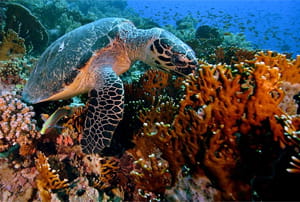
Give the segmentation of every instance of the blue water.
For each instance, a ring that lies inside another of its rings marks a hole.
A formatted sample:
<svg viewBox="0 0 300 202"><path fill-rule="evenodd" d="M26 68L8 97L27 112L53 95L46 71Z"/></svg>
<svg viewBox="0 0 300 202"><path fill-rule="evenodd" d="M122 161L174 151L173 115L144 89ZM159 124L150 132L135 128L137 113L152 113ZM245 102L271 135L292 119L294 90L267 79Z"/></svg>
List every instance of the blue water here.
<svg viewBox="0 0 300 202"><path fill-rule="evenodd" d="M134 0L128 0L128 7L132 8L142 16L152 19L161 25L171 24L175 25L176 21L188 15L191 15L198 20L198 25L210 25L218 28L225 32L242 33L246 36L246 39L252 43L254 48L271 50L283 53L286 52L300 55L300 0L212 0L189 0L185 1L173 0L146 0L142 1Z"/></svg>

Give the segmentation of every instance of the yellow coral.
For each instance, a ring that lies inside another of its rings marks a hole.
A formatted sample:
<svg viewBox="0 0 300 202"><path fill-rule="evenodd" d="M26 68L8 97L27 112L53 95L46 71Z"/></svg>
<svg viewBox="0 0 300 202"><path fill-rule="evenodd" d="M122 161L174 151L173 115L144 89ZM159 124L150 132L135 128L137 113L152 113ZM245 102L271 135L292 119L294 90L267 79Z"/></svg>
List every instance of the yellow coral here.
<svg viewBox="0 0 300 202"><path fill-rule="evenodd" d="M24 55L26 52L26 50L24 42L25 42L23 38L19 37L17 33L14 31L10 29L5 33L4 34L3 39L1 43L0 44L0 60L6 60L11 58L12 56L17 55Z"/></svg>
<svg viewBox="0 0 300 202"><path fill-rule="evenodd" d="M51 191L60 189L64 189L69 187L69 185L66 179L62 181L59 177L59 176L55 170L51 170L51 168L48 162L48 158L41 152L38 152L37 155L36 163L36 167L39 173L36 179L36 182L39 193L42 201L50 201L51 199Z"/></svg>
<svg viewBox="0 0 300 202"><path fill-rule="evenodd" d="M83 161L86 171L89 180L91 185L92 186L99 190L103 190L104 189L112 186L111 182L114 178L119 168L118 161L115 159L111 157L105 157L107 158L101 157L97 154L89 154L91 155L86 155L83 159Z"/></svg>

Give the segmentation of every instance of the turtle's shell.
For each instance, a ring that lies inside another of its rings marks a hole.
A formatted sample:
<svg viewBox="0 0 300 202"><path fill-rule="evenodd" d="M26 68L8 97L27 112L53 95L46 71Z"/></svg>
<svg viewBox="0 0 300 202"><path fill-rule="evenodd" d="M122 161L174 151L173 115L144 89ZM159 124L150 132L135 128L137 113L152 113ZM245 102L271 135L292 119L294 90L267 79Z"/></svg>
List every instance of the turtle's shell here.
<svg viewBox="0 0 300 202"><path fill-rule="evenodd" d="M72 82L79 72L78 70L85 66L86 63L94 53L106 46L120 33L121 29L129 31L134 29L134 25L126 19L120 18L104 18L80 27L62 36L50 45L41 56L35 68L31 74L23 92L23 99L28 102L35 103L42 101L63 90L64 86L71 84Z"/></svg>

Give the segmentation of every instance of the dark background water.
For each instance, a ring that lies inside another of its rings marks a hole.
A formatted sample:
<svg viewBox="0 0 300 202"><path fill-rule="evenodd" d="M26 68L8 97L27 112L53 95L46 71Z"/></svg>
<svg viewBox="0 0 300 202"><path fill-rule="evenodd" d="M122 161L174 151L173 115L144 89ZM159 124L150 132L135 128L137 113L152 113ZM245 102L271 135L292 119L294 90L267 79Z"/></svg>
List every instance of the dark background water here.
<svg viewBox="0 0 300 202"><path fill-rule="evenodd" d="M152 19L161 25L171 24L175 25L176 21L188 15L192 16L198 21L198 25L211 25L226 32L241 33L245 34L247 40L251 42L254 48L264 49L277 51L282 53L286 52L293 53L293 56L300 54L300 0L212 0L147 0L143 1L133 0L127 0L128 6L132 8L142 16Z"/></svg>

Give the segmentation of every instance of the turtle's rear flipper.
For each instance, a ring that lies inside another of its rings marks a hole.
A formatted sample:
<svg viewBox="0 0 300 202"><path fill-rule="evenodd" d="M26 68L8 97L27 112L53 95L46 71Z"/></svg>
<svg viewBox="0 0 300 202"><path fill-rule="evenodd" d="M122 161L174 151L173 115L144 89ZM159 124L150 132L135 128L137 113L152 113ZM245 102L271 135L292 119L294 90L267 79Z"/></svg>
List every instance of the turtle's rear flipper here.
<svg viewBox="0 0 300 202"><path fill-rule="evenodd" d="M100 153L105 147L109 147L111 142L112 137L115 130L122 118L124 101L124 93L123 84L121 80L112 69L111 67L99 67L96 78L97 82L96 87L89 92L88 110L85 122L84 129L84 133L83 137L81 141L83 152L88 153Z"/></svg>

